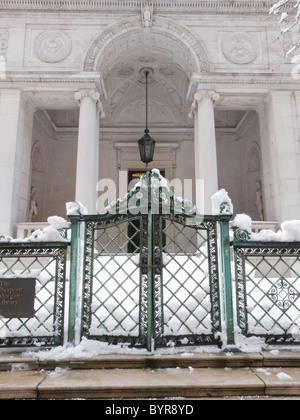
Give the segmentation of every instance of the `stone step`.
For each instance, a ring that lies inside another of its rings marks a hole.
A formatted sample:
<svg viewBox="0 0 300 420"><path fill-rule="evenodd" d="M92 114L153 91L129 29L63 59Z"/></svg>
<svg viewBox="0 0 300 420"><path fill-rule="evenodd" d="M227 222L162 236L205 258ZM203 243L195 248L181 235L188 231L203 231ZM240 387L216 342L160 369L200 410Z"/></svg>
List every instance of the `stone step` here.
<svg viewBox="0 0 300 420"><path fill-rule="evenodd" d="M53 372L38 371L0 372L0 399L102 399L106 400L113 399L148 399L183 398L187 399L236 397L251 396L256 398L260 397L289 396L300 396L300 368L205 368L191 369L174 368L162 369L78 369L70 370L58 368Z"/></svg>
<svg viewBox="0 0 300 420"><path fill-rule="evenodd" d="M236 397L269 398L300 397L300 353L291 351L278 351L254 353L220 353L196 353L188 352L176 354L157 354L153 355L139 354L104 354L93 357L71 357L62 360L46 359L44 353L26 355L19 353L0 353L0 399L14 399L18 398L33 399L66 399L73 398L96 399L130 399L173 398L200 399Z"/></svg>
<svg viewBox="0 0 300 420"><path fill-rule="evenodd" d="M80 369L146 369L187 368L191 367L196 368L224 368L261 367L300 367L300 352L287 351L273 352L264 351L259 353L225 353L221 351L217 353L196 353L188 352L176 354L164 354L149 355L107 354L90 357L71 357L67 359L47 359L36 356L26 356L20 353L4 353L0 354L0 371L23 370L54 370L55 368Z"/></svg>

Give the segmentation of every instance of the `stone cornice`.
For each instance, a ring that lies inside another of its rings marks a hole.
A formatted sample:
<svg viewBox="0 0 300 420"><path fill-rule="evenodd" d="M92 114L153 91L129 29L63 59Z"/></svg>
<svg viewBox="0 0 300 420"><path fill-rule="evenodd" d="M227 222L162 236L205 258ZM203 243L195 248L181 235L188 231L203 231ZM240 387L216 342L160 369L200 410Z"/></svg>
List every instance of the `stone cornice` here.
<svg viewBox="0 0 300 420"><path fill-rule="evenodd" d="M4 78L0 78L0 87L15 87L20 86L24 89L25 85L30 92L32 85L43 83L46 85L57 85L57 91L60 84L65 84L77 86L77 87L85 84L89 84L93 89L94 87L106 100L106 96L107 98L104 82L100 74L90 73L86 72L78 74L60 73L62 74L50 73L47 74L43 73L13 73L7 72Z"/></svg>
<svg viewBox="0 0 300 420"><path fill-rule="evenodd" d="M71 12L119 12L140 13L141 8L141 4L149 2L146 0L125 0L121 1L117 0L0 0L0 11L16 11ZM190 13L203 14L212 13L229 14L233 13L238 14L268 14L270 8L273 2L269 0L265 1L231 0L180 0L176 1L172 0L152 0L154 11L161 13Z"/></svg>
<svg viewBox="0 0 300 420"><path fill-rule="evenodd" d="M213 90L217 89L223 91L229 90L233 92L239 91L244 92L251 90L253 92L266 92L272 90L300 90L300 80L293 79L292 75L287 73L283 74L246 74L238 73L234 74L216 73L211 73L209 74L194 74L192 76L187 94L187 100L193 101L195 92L198 90Z"/></svg>

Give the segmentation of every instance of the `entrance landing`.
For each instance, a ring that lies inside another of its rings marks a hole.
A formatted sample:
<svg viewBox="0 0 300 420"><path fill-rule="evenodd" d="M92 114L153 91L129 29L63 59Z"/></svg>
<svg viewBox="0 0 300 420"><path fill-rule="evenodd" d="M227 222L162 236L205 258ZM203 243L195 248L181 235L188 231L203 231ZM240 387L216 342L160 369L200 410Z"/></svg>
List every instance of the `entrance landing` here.
<svg viewBox="0 0 300 420"><path fill-rule="evenodd" d="M204 399L234 397L239 398L243 397L281 399L293 397L297 400L300 395L300 354L295 352L282 352L264 352L253 354L244 354L204 353L200 354L184 353L173 355L99 355L88 359L78 358L63 360L42 360L37 357L17 354L0 355L0 399L70 399L74 398L91 399L134 399L165 398Z"/></svg>

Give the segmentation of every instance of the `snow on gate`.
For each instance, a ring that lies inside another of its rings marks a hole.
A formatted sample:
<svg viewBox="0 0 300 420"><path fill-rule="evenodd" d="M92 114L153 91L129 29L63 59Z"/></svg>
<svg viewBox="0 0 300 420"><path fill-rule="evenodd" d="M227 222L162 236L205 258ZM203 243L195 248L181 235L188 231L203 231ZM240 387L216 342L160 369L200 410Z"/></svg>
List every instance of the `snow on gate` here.
<svg viewBox="0 0 300 420"><path fill-rule="evenodd" d="M0 313L0 347L35 346L53 347L66 343L67 331L69 343L76 343L85 338L109 343L145 347L149 350L161 347L181 345L236 344L241 339L256 338L267 344L300 344L300 221L283 223L280 232L264 231L255 235L251 229L251 218L240 214L233 223L235 234L233 245L234 261L230 262L229 221L233 210L224 191L218 192L214 202L216 215L200 216L193 204L177 198L159 178L159 172L153 172L153 179L146 178L122 200L113 204L105 214L88 216L77 202L71 204L72 239L70 267L69 301L65 293L68 242L57 229L66 228L68 223L60 218L50 218L50 226L23 241L0 236L0 279L16 278L29 283L35 278L34 315L26 318L6 318ZM230 264L234 272L232 282ZM81 236L83 226L86 232Z"/></svg>
<svg viewBox="0 0 300 420"><path fill-rule="evenodd" d="M85 226L83 282L83 301L81 337L114 343L128 342L135 346L157 347L182 344L220 344L221 324L221 313L217 234L218 221L221 219L228 224L230 216L201 216L193 204L176 198L161 179L159 172L154 172L149 184L148 174L123 200L114 203L114 210L98 216L80 216ZM122 210L133 196L138 197L139 202L145 196L147 202L131 209L125 214ZM169 212L162 211L167 207Z"/></svg>

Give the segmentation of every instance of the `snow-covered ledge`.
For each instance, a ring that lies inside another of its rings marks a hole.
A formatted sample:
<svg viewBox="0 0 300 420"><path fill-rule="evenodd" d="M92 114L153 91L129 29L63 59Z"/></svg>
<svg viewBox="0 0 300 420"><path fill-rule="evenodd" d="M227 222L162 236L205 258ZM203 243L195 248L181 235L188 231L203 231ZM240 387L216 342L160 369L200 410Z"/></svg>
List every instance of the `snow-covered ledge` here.
<svg viewBox="0 0 300 420"><path fill-rule="evenodd" d="M15 226L17 229L17 238L24 239L31 235L34 231L38 230L42 230L51 225L47 222L29 222L25 223L16 223Z"/></svg>
<svg viewBox="0 0 300 420"><path fill-rule="evenodd" d="M258 233L263 230L270 230L276 232L279 230L280 226L279 222L273 221L252 221L252 230L254 233Z"/></svg>
<svg viewBox="0 0 300 420"><path fill-rule="evenodd" d="M234 231L234 239L243 242L253 241L262 242L300 242L300 220L295 220L283 222L280 229L278 231L269 229L262 229L257 233L253 231L253 224L252 220L248 215L244 214L238 214L235 218L231 224L231 226Z"/></svg>
<svg viewBox="0 0 300 420"><path fill-rule="evenodd" d="M46 223L27 223L21 224L20 228L23 227L23 237L19 237L16 239L9 236L4 235L0 235L0 242L9 242L13 243L24 242L68 242L70 241L62 236L62 230L70 228L70 223L63 218L57 216L49 217ZM28 230L28 236L24 237L24 233L27 228ZM18 232L21 233L21 228Z"/></svg>

